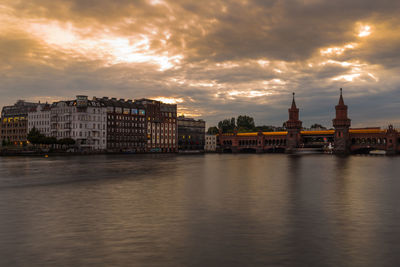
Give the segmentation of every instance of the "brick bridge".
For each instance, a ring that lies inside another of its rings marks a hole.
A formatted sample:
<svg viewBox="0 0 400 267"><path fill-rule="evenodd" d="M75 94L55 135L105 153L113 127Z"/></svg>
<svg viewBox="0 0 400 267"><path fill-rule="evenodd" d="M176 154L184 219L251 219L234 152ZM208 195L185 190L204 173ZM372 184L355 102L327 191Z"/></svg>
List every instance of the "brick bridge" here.
<svg viewBox="0 0 400 267"><path fill-rule="evenodd" d="M334 130L314 131L302 131L302 123L299 119L299 110L296 105L293 93L292 107L289 110L289 119L286 123L287 131L277 132L265 132L241 133L236 132L228 134L219 133L218 138L219 148L221 152L255 152L259 153L266 152L283 152L290 153L304 150L309 151L331 151L338 154L355 153L367 153L373 150L379 150L386 151L387 154L393 154L400 153L400 133L395 130L391 125L385 130L376 127L370 128L361 128L354 129L350 128L351 122L347 115L347 107L344 103L341 89L339 102L336 106L336 117L333 121Z"/></svg>

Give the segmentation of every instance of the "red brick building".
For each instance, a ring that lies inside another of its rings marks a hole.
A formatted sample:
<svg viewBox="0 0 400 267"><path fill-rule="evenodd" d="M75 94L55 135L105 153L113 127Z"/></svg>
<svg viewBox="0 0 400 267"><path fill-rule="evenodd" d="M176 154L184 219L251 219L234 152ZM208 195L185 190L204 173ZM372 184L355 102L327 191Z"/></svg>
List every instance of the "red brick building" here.
<svg viewBox="0 0 400 267"><path fill-rule="evenodd" d="M348 117L348 108L343 99L342 90L340 90L339 103L335 106L336 116L333 120L333 124L334 130L310 131L306 131L302 130L302 123L299 119L299 110L296 105L294 94L291 107L289 110L289 118L286 124L287 131L275 132L240 133L226 134L219 133L218 139L219 151L224 152L243 152L247 151L262 152L284 152L291 153L303 150L326 150L331 148L334 153L341 154L362 152L364 153L376 150L384 151L388 154L400 153L400 133L390 125L385 129L380 129L379 127L355 129L350 128L352 122Z"/></svg>
<svg viewBox="0 0 400 267"><path fill-rule="evenodd" d="M135 100L134 104L142 105L146 111L145 121L145 126L147 129L147 141L146 152L178 152L178 139L177 114L177 104L169 104L163 103L159 101L148 99L138 99L140 100Z"/></svg>

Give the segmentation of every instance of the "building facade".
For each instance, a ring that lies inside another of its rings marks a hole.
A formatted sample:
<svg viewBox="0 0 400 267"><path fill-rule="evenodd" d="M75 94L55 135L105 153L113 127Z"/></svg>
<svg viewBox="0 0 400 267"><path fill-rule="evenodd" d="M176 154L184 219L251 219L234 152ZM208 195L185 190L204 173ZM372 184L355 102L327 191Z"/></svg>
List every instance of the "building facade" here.
<svg viewBox="0 0 400 267"><path fill-rule="evenodd" d="M207 152L215 152L217 149L217 135L207 134L205 134L205 143L204 150Z"/></svg>
<svg viewBox="0 0 400 267"><path fill-rule="evenodd" d="M51 105L47 104L40 104L35 107L30 109L28 113L28 133L34 128L38 130L47 137L51 137L50 115L51 117Z"/></svg>
<svg viewBox="0 0 400 267"><path fill-rule="evenodd" d="M1 126L0 139L4 140L8 143L16 145L23 145L27 143L28 125L28 114L29 110L36 107L39 103L26 102L22 100L18 100L15 104L11 106L7 106L3 107L1 114Z"/></svg>
<svg viewBox="0 0 400 267"><path fill-rule="evenodd" d="M136 104L144 107L146 113L145 116L145 125L147 130L146 133L147 141L146 152L178 152L177 141L177 129L178 131L177 122L177 104L169 104L163 103L159 101L148 99L140 99L133 102Z"/></svg>
<svg viewBox="0 0 400 267"><path fill-rule="evenodd" d="M0 146L3 146L4 143L5 146L5 141L3 142L4 138L3 140L2 131L2 122L0 117Z"/></svg>
<svg viewBox="0 0 400 267"><path fill-rule="evenodd" d="M50 118L51 124L51 136L55 137L58 139L70 138L75 140L77 147L82 150L105 150L107 147L107 140L106 136L107 128L107 117L106 119L107 110L103 103L93 100L88 100L88 97L79 95L75 100L54 102L51 107L51 114Z"/></svg>
<svg viewBox="0 0 400 267"><path fill-rule="evenodd" d="M205 139L205 121L201 120L196 120L192 118L186 118L181 115L178 119L178 145L179 151L204 151Z"/></svg>
<svg viewBox="0 0 400 267"><path fill-rule="evenodd" d="M147 147L147 134L146 111L144 106L129 100L120 99L104 97L102 98L95 98L93 99L103 104L107 110L107 150L114 152L145 152Z"/></svg>

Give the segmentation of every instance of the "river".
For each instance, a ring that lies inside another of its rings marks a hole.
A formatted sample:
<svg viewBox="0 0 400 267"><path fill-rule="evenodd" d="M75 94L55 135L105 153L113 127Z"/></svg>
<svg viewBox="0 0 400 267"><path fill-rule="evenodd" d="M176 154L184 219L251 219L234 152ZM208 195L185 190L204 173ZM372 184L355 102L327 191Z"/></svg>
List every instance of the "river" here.
<svg viewBox="0 0 400 267"><path fill-rule="evenodd" d="M400 157L312 155L293 156L282 154L208 154L204 155L110 155L59 157L0 157L0 266L400 266Z"/></svg>

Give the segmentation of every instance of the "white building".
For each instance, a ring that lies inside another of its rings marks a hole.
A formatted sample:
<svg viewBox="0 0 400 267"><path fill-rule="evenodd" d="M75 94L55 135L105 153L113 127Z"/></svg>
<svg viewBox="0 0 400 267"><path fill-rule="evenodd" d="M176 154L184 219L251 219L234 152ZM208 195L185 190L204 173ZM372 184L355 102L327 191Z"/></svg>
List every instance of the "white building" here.
<svg viewBox="0 0 400 267"><path fill-rule="evenodd" d="M51 136L50 118L51 112L51 106L48 104L39 104L38 106L31 108L28 112L28 134L34 127L38 130L43 134L48 137Z"/></svg>
<svg viewBox="0 0 400 267"><path fill-rule="evenodd" d="M204 146L205 151L214 152L216 151L217 145L217 140L216 135L206 134L205 137L205 148Z"/></svg>
<svg viewBox="0 0 400 267"><path fill-rule="evenodd" d="M104 150L107 146L106 142L107 122L106 118L107 112L107 108L101 103L97 101L89 100L87 96L77 96L76 100L56 102L52 104L51 111L51 134L58 139L71 138L75 140L77 146L82 149L97 150Z"/></svg>

